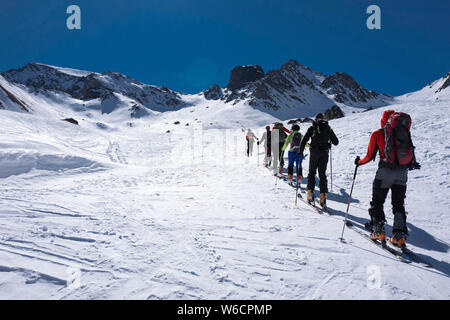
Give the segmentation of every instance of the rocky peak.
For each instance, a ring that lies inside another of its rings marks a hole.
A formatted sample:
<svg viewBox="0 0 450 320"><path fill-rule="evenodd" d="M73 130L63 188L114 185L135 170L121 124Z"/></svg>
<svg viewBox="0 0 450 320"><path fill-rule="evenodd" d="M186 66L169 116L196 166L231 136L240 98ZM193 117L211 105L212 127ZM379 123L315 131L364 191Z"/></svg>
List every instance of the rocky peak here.
<svg viewBox="0 0 450 320"><path fill-rule="evenodd" d="M359 84L349 75L343 72L337 72L332 75L325 78L321 85L321 87L326 89L338 86L341 86L350 89L354 89L359 88Z"/></svg>
<svg viewBox="0 0 450 320"><path fill-rule="evenodd" d="M12 69L2 73L2 76L8 81L22 84L34 90L42 90L63 91L72 86L79 80L78 77L61 72L57 69L47 65L36 63L29 63L20 69Z"/></svg>
<svg viewBox="0 0 450 320"><path fill-rule="evenodd" d="M379 95L375 92L367 90L362 87L349 75L345 73L337 72L332 75L325 78L322 82L320 86L327 94L334 95L334 100L341 103L351 104L349 105L357 104L361 102L365 103L372 99L377 98Z"/></svg>
<svg viewBox="0 0 450 320"><path fill-rule="evenodd" d="M247 66L238 66L233 69L231 73L229 82L227 88L232 91L238 90L245 87L247 85L260 79L264 77L264 72L261 66L257 65L249 65Z"/></svg>
<svg viewBox="0 0 450 320"><path fill-rule="evenodd" d="M335 105L328 109L324 112L324 118L326 121L336 119L344 117L344 114L340 107L336 105Z"/></svg>
<svg viewBox="0 0 450 320"><path fill-rule="evenodd" d="M214 84L207 90L203 92L204 96L207 100L218 100L223 98L223 92L219 85L215 84Z"/></svg>

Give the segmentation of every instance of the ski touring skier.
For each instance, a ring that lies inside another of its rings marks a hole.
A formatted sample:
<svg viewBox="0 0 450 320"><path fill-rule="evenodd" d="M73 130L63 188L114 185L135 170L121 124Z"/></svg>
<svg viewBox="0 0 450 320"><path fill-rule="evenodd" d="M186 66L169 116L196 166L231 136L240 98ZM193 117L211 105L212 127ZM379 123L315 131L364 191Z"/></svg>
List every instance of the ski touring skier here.
<svg viewBox="0 0 450 320"><path fill-rule="evenodd" d="M326 202L328 190L328 185L326 173L327 166L331 144L338 145L339 141L327 121L325 121L322 113L319 113L315 118L312 124L308 129L302 140L299 153L301 158L307 143L311 138L310 147L309 172L308 176L307 193L307 201L312 204L314 203L314 197L315 179L316 171L318 171L320 182L319 186L320 188L320 202L321 207L326 208Z"/></svg>
<svg viewBox="0 0 450 320"><path fill-rule="evenodd" d="M376 130L371 134L366 155L363 159L356 157L355 162L356 166L367 164L371 160L375 161L376 156L378 151L380 158L377 171L372 186L372 200L370 203L369 214L372 221L367 225L371 230L371 239L386 243L386 235L384 225L386 221L383 206L389 190L391 190L391 197L392 211L394 216L393 231L393 236L388 240L394 245L404 248L406 245L406 238L408 234L406 223L406 214L404 204L404 200L406 196L408 169L420 169L420 165L416 161L410 133L411 125L411 117L405 113L398 113L393 110L387 110L383 112L381 119L381 128Z"/></svg>
<svg viewBox="0 0 450 320"><path fill-rule="evenodd" d="M273 164L274 175L276 176L283 173L284 162L282 149L286 140L287 136L286 132L290 133L290 131L284 128L283 124L279 122L274 124L271 137L272 146Z"/></svg>
<svg viewBox="0 0 450 320"><path fill-rule="evenodd" d="M272 161L271 160L271 133L270 126L266 126L265 128L266 130L263 134L261 138L257 143L257 145L259 145L264 142L265 154L264 161L264 165L267 169L270 165L271 166Z"/></svg>
<svg viewBox="0 0 450 320"><path fill-rule="evenodd" d="M254 134L251 129L248 129L248 131L246 135L247 147L247 156L249 157L252 155L253 151L253 146L256 138Z"/></svg>
<svg viewBox="0 0 450 320"><path fill-rule="evenodd" d="M288 157L288 181L290 185L292 185L294 169L294 164L296 168L296 173L297 185L301 185L302 175L302 167L303 155L301 158L299 154L302 138L302 134L300 133L300 129L299 125L295 124L292 127L291 133L288 136L282 148L282 154L289 146Z"/></svg>

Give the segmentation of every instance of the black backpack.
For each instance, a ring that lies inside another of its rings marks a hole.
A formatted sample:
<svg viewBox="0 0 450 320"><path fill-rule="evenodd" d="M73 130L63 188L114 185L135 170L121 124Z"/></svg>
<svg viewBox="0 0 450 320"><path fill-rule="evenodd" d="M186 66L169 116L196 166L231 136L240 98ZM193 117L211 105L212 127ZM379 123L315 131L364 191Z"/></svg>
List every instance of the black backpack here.
<svg viewBox="0 0 450 320"><path fill-rule="evenodd" d="M301 142L302 140L302 136L300 132L297 132L293 134L291 145L291 150L295 152L298 152L300 149Z"/></svg>
<svg viewBox="0 0 450 320"><path fill-rule="evenodd" d="M279 139L279 143L282 144L285 142L287 135L284 131L284 126L280 123L276 123L274 126L274 130L278 129Z"/></svg>
<svg viewBox="0 0 450 320"><path fill-rule="evenodd" d="M324 150L328 149L331 147L329 142L330 138L330 126L329 126L327 121L321 119L314 122L313 123L313 134L311 140L311 144L310 144L312 148L316 148Z"/></svg>

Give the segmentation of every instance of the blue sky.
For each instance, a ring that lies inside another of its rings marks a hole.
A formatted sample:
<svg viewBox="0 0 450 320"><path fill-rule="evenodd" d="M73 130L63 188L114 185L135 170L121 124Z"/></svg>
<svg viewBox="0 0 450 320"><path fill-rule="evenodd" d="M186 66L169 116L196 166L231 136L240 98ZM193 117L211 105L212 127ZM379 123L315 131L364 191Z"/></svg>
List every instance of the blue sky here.
<svg viewBox="0 0 450 320"><path fill-rule="evenodd" d="M449 22L450 0L411 1L319 0L314 1L286 0L127 0L90 1L78 0L16 0L12 1L0 0L0 71L21 67L30 61L101 72L111 70L123 73L148 84L163 85L174 90L193 93L205 89L215 83L226 86L232 68L237 65L260 64L266 72L278 68L291 58L322 73L347 72L365 87L379 92L397 95L416 90L450 71L450 27ZM71 31L66 28L66 8L72 4L80 5L82 17L82 29ZM367 30L366 25L366 9L371 3L381 7L381 30Z"/></svg>

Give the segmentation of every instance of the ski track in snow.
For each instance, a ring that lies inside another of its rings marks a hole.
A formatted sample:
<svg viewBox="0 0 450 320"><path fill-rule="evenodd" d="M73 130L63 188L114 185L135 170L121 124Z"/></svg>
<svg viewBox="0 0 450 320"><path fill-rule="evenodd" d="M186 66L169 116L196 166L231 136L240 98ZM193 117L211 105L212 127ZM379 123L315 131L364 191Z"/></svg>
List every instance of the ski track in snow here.
<svg viewBox="0 0 450 320"><path fill-rule="evenodd" d="M163 115L147 126L143 119L134 127L105 132L90 128L76 128L58 123L59 137L55 137L53 127L43 118L32 125L20 122L21 128L16 129L18 116L12 113L0 128L1 140L12 144L0 151L0 161L11 152L76 155L91 162L80 161L69 167L38 166L0 178L0 298L51 299L448 299L450 282L448 216L448 172L450 155L447 141L437 141L430 129L437 127L448 138L449 118L440 117L435 104L400 103L394 107L413 114L413 136L422 170L410 172L406 205L411 236L408 240L412 249L430 261L435 268L425 268L416 264L403 264L384 251L373 246L349 229L345 231L346 244L339 241L352 177L354 156L365 154L370 132L377 128L383 108L333 121L332 125L341 142L333 151L333 191L329 196L329 207L333 209L334 216L319 215L302 203L294 207L295 191L280 180L277 185L270 171L262 167L263 152L261 147L258 166L256 152L249 160L244 154L244 134L237 126L235 132L239 138L239 152L223 159L223 146L213 140L203 141L205 148L193 164L189 154L181 154L173 161L170 142L184 142L165 134L167 124L190 114L189 109ZM349 217L358 226L368 220L367 212L376 165L370 164L359 169ZM374 266L380 271L380 288L374 289L368 285L368 268ZM80 287L70 286L69 267L80 271ZM388 224L392 224L388 198L385 207ZM261 127L254 127L259 138L262 132ZM307 175L308 159L304 163L304 174ZM216 134L223 134L224 129L213 129ZM187 120L193 123L194 112Z"/></svg>

